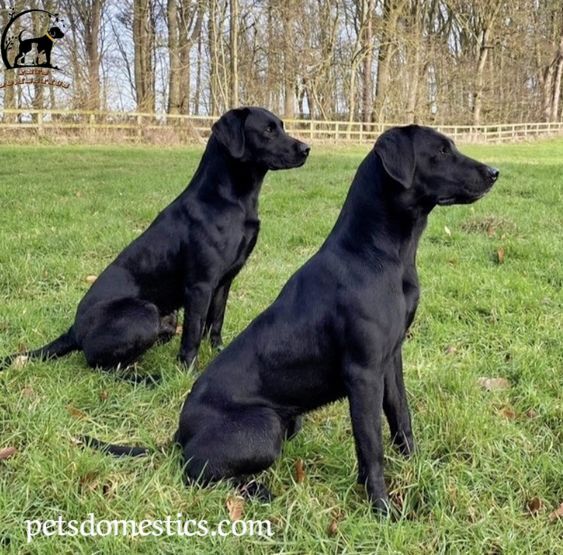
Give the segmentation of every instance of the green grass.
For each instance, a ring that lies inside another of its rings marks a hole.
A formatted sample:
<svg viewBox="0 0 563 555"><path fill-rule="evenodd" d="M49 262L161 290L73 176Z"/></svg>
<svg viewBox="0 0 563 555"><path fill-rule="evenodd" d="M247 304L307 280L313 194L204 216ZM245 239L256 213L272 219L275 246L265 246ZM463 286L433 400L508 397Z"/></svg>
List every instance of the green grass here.
<svg viewBox="0 0 563 555"><path fill-rule="evenodd" d="M161 518L179 513L214 524L227 517L226 500L232 491L224 484L210 489L184 488L177 454L167 447L146 460L118 460L74 446L70 438L85 433L115 441L166 444L174 431L181 403L198 372L185 372L175 363L178 339L145 355L142 370L163 372L163 384L155 388L135 387L87 368L81 353L50 363L35 362L0 374L0 447L15 446L18 453L0 464L0 546L13 553L375 553L554 553L561 549L563 522L550 523L548 514L563 501L563 353L561 344L563 253L562 197L563 141L550 141L534 144L468 147L463 151L501 168L501 178L489 196L472 206L435 209L421 244L418 259L422 290L420 310L405 349L405 372L419 451L412 460L402 461L386 440L386 477L393 500L403 508L397 521L374 518L361 490L354 486L356 465L347 405L340 402L308 416L300 436L285 446L281 459L264 478L278 496L272 504L245 503L245 519L272 519L275 535L269 540L258 538L43 538L26 545L23 519L84 519L89 512L100 518ZM99 273L184 186L195 169L202 150L110 147L0 147L0 152L0 354L43 344L67 328L87 287L85 276ZM262 231L255 253L235 283L229 300L224 335L228 342L273 300L289 276L317 249L333 225L354 172L368 148L342 149L316 147L305 168L268 175L260 203ZM486 392L477 384L478 377L508 378L511 389ZM297 484L294 468L297 459L303 459L306 479ZM535 496L542 502L537 516L530 516L525 506ZM203 367L213 355L204 344L200 363ZM505 251L503 264L498 263L498 249Z"/></svg>

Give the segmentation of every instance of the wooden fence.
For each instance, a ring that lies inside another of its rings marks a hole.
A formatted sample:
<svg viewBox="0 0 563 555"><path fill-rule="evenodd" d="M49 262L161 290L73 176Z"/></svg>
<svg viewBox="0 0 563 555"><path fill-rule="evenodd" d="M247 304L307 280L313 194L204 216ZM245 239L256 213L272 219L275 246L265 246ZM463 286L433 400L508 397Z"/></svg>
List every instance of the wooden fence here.
<svg viewBox="0 0 563 555"><path fill-rule="evenodd" d="M218 117L139 113L131 112L100 112L57 110L33 110L29 109L5 110L0 109L0 141L17 143L41 140L58 143L63 142L129 142L171 144L204 142L209 135L211 126ZM385 130L397 124L387 123L383 124L341 121L328 121L299 119L284 120L288 132L307 141L339 144L344 143L371 143ZM546 123L520 123L477 126L463 125L433 125L439 130L459 142L489 143L518 141L563 134L563 122Z"/></svg>

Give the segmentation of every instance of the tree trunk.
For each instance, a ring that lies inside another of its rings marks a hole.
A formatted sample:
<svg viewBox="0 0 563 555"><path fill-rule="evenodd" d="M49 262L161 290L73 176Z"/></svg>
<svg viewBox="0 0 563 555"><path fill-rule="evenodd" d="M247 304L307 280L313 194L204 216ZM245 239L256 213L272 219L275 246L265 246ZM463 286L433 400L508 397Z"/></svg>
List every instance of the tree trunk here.
<svg viewBox="0 0 563 555"><path fill-rule="evenodd" d="M550 121L558 121L559 105L561 94L561 83L563 75L563 35L560 40L558 51L554 60L556 68L554 72L553 85L553 90L550 114Z"/></svg>
<svg viewBox="0 0 563 555"><path fill-rule="evenodd" d="M32 107L36 110L42 110L44 107L44 86L41 84L33 84L33 90ZM33 28L34 32L34 36L40 36L43 31L44 33L44 23L43 19L40 14L36 12L32 14ZM34 114L32 118L34 122L39 120L36 114Z"/></svg>
<svg viewBox="0 0 563 555"><path fill-rule="evenodd" d="M217 2L214 0L209 0L208 36L210 59L210 74L209 78L210 90L210 114L217 115L221 112L219 100L219 56L217 40Z"/></svg>
<svg viewBox="0 0 563 555"><path fill-rule="evenodd" d="M4 87L4 96L3 100L5 109L16 109L17 106L15 90L15 86ZM4 0L0 0L0 8L5 17L0 18L2 24L2 29L4 29L7 24L9 19L8 14L8 5ZM4 82L13 80L16 76L15 70L4 69ZM17 122L17 115L11 115L4 114L3 121L6 122ZM17 20L12 29L16 37L19 33L19 26ZM21 11L21 0L15 3L15 13Z"/></svg>
<svg viewBox="0 0 563 555"><path fill-rule="evenodd" d="M100 110L100 51L99 44L101 21L101 17L104 0L93 0L88 11L88 16L84 18L84 36L87 59L88 79L88 94L87 109L92 110Z"/></svg>
<svg viewBox="0 0 563 555"><path fill-rule="evenodd" d="M196 80L194 100L194 114L199 115L200 104L201 100L201 85L202 81L201 77L202 71L203 40L202 33L199 33L198 38L198 53L196 71Z"/></svg>
<svg viewBox="0 0 563 555"><path fill-rule="evenodd" d="M383 31L378 56L378 66L376 88L376 95L375 104L378 122L382 123L385 118L385 108L386 100L389 90L390 73L391 63L393 53L392 42L396 41L397 20L404 8L405 0L384 0L383 7Z"/></svg>
<svg viewBox="0 0 563 555"><path fill-rule="evenodd" d="M295 73L295 66L292 54L294 50L294 16L296 12L294 0L286 0L282 5L282 28L284 48L283 49L283 78L284 100L284 117L290 119L295 118L295 88L296 84Z"/></svg>
<svg viewBox="0 0 563 555"><path fill-rule="evenodd" d="M155 42L154 24L152 12L151 0L135 0L133 3L133 29L134 51L135 57L134 68L137 110L140 112L154 112L155 104L155 77L153 67L153 61Z"/></svg>
<svg viewBox="0 0 563 555"><path fill-rule="evenodd" d="M365 52L365 56L363 62L363 80L362 103L362 121L367 122L371 121L373 117L373 77L372 73L373 53L373 34L374 0L368 0L362 4L367 12L365 15L365 26L361 42L362 48Z"/></svg>
<svg viewBox="0 0 563 555"><path fill-rule="evenodd" d="M483 93L483 84L484 80L483 78L485 66L487 59L489 46L488 44L490 33L490 28L485 28L482 34L475 80L475 89L473 95L473 119L472 124L475 126L479 126L481 122L482 97Z"/></svg>
<svg viewBox="0 0 563 555"><path fill-rule="evenodd" d="M231 87L230 96L230 105L232 109L239 105L239 93L238 70L238 0L230 0L230 83Z"/></svg>
<svg viewBox="0 0 563 555"><path fill-rule="evenodd" d="M412 66L409 71L408 76L407 119L409 123L418 123L417 107L419 92L419 83L421 72L421 52L423 48L424 38L422 31L423 9L419 3L415 1L413 10L411 14L412 20L412 25L409 33L414 37L412 49L414 49Z"/></svg>
<svg viewBox="0 0 563 555"><path fill-rule="evenodd" d="M554 85L554 90L552 107L551 116L551 121L558 121L559 115L559 106L561 95L561 83L563 75L563 54L559 60L557 67L556 75Z"/></svg>
<svg viewBox="0 0 563 555"><path fill-rule="evenodd" d="M180 59L179 38L178 19L177 0L167 0L167 7L168 45L169 53L169 74L168 85L169 89L168 104L168 113L173 114L180 114L180 86L181 72Z"/></svg>

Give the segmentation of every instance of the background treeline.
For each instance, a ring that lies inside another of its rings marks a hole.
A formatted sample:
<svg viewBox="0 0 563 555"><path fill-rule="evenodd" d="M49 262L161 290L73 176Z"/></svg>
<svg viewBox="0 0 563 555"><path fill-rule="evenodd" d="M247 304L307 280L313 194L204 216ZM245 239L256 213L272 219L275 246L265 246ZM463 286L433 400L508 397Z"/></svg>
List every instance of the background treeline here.
<svg viewBox="0 0 563 555"><path fill-rule="evenodd" d="M7 20L8 8L13 5L17 11L35 6L60 13L65 21L66 38L55 45L54 56L72 84L67 90L28 86L3 90L2 102L5 107L19 107L154 111L184 114L218 114L230 107L242 104L262 105L288 117L389 122L419 121L438 124L476 124L536 121L561 121L561 84L563 73L563 0L549 0L116 0L0 1L2 28ZM37 33L43 23L37 20Z"/></svg>

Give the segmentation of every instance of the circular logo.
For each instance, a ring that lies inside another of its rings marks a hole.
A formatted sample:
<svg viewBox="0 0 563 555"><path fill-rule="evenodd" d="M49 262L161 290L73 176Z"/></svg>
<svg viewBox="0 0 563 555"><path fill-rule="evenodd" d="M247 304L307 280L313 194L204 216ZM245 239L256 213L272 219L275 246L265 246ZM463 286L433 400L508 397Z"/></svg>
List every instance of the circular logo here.
<svg viewBox="0 0 563 555"><path fill-rule="evenodd" d="M29 9L16 14L12 13L0 39L0 51L3 62L7 69L28 68L33 67L59 69L53 62L53 49L57 42L65 37L62 29L63 23L58 14L40 9Z"/></svg>

